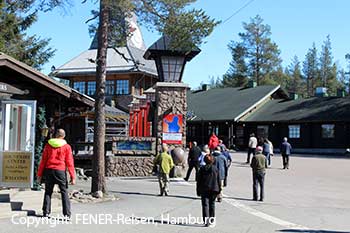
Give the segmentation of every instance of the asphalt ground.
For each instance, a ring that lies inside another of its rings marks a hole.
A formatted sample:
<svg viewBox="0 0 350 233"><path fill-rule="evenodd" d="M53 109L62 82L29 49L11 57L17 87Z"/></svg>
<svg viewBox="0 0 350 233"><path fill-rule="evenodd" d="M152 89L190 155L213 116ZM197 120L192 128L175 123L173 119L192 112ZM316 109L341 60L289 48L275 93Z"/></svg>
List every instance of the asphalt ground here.
<svg viewBox="0 0 350 233"><path fill-rule="evenodd" d="M341 233L350 232L350 159L343 158L296 156L290 158L290 169L282 170L282 160L279 155L272 157L272 166L267 171L265 181L265 202L258 202L252 201L252 173L250 167L245 163L246 155L242 153L234 153L232 165L229 172L228 186L224 190L225 199L220 203L216 203L216 227L208 228L199 223L201 215L201 206L200 199L196 196L194 174L188 183L180 179L172 179L170 194L167 198L157 196L159 192L157 178L150 177L108 178L108 191L118 196L120 200L93 204L72 204L73 216L71 221L67 222L55 217L45 223L42 218L34 217L15 217L0 220L0 232L84 232L88 233L105 232L149 233L180 232L202 233L209 232L221 233L244 232L264 233L273 232L306 232ZM74 189L90 190L90 183L82 180Z"/></svg>

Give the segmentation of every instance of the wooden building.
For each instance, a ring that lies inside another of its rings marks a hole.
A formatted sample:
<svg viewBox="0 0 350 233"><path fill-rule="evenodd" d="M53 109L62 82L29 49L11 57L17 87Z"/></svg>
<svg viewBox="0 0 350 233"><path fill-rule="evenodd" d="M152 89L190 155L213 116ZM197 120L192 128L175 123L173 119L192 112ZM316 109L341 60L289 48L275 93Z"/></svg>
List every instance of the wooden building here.
<svg viewBox="0 0 350 233"><path fill-rule="evenodd" d="M272 141L277 150L284 136L287 137L297 152L305 152L322 153L337 152L341 153L350 147L350 98L341 96L329 97L314 97L306 99L291 99L288 94L278 86L261 86L255 87L253 86L249 88L222 88L196 91L189 93L188 97L187 136L189 142L194 140L201 144L207 144L210 136L213 131L230 147L234 145L240 149L245 149L247 145L250 133L254 133L260 139L267 137Z"/></svg>
<svg viewBox="0 0 350 233"><path fill-rule="evenodd" d="M115 47L110 44L107 53L107 60L106 93L106 98L107 104L116 107L125 112L130 111L128 106L135 96L143 96L143 91L153 86L157 80L157 72L155 64L153 60L147 60L143 58L146 48L135 17L130 20L132 35L127 39L125 47ZM53 70L52 75L58 78L63 79L68 81L68 85L82 93L93 97L96 90L96 67L97 45L97 34L96 34L89 48L63 65Z"/></svg>
<svg viewBox="0 0 350 233"><path fill-rule="evenodd" d="M307 99L285 100L271 100L255 112L240 121L239 124L248 127L252 130L264 129L264 134L268 136L275 145L280 145L282 137L287 137L295 149L312 149L311 151L328 153L328 148L339 152L343 151L350 146L350 97L313 97Z"/></svg>
<svg viewBox="0 0 350 233"><path fill-rule="evenodd" d="M246 140L246 136L238 123L244 116L249 115L270 99L282 99L287 98L286 93L278 86L257 86L259 87L243 88L228 88L204 89L197 91L189 91L187 95L188 110L187 117L187 140L190 141L196 140L199 144L206 144L208 143L211 132L215 132L229 147L235 146L244 147Z"/></svg>

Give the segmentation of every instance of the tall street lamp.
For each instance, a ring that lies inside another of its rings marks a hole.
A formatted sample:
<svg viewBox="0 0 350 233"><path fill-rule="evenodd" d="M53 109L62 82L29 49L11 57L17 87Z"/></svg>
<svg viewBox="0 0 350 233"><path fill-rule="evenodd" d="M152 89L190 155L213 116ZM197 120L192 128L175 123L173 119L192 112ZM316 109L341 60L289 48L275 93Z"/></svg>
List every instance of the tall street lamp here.
<svg viewBox="0 0 350 233"><path fill-rule="evenodd" d="M158 75L158 80L161 82L181 82L184 69L186 62L190 61L190 60L200 53L200 49L196 47L189 51L185 51L181 49L172 48L171 43L171 39L167 36L162 36L161 38L148 48L143 57L148 60L154 60L156 64Z"/></svg>

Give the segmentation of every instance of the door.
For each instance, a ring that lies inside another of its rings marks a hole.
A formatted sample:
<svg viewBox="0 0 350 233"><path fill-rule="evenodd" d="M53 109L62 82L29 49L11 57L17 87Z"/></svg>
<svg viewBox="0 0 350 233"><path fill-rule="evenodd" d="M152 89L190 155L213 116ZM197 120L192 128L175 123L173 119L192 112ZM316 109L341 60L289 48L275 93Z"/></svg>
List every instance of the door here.
<svg viewBox="0 0 350 233"><path fill-rule="evenodd" d="M33 181L34 152L35 132L36 101L30 101L10 100L8 101L2 101L0 115L1 116L0 131L0 186L5 187L32 187Z"/></svg>

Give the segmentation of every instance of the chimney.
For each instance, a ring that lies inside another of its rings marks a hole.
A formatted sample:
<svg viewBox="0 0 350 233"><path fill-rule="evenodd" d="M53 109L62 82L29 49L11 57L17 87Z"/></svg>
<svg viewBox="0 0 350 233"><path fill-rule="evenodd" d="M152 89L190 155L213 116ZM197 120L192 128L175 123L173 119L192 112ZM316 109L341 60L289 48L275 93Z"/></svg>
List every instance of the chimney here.
<svg viewBox="0 0 350 233"><path fill-rule="evenodd" d="M209 84L202 84L202 91L208 91L210 88Z"/></svg>
<svg viewBox="0 0 350 233"><path fill-rule="evenodd" d="M328 96L327 92L327 88L325 87L317 87L315 92L315 96L318 97L326 97Z"/></svg>
<svg viewBox="0 0 350 233"><path fill-rule="evenodd" d="M256 82L253 80L249 80L248 83L248 88L253 88L257 86L257 82Z"/></svg>
<svg viewBox="0 0 350 233"><path fill-rule="evenodd" d="M295 100L299 99L299 95L296 93L289 93L289 96L291 100Z"/></svg>

